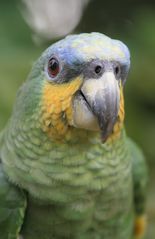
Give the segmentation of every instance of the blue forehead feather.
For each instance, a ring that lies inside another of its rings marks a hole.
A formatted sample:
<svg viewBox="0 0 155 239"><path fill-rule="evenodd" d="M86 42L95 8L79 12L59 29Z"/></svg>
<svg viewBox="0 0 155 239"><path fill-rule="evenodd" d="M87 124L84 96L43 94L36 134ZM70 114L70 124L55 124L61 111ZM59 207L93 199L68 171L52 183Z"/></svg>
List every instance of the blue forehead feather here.
<svg viewBox="0 0 155 239"><path fill-rule="evenodd" d="M81 33L83 34L75 35L70 35L54 44L45 51L44 56L47 56L56 55L62 59L62 60L71 65L76 64L87 62L92 59L98 58L104 60L112 60L117 61L124 65L126 65L128 69L130 65L130 54L128 49L126 45L120 41L118 40L114 40L101 33Z"/></svg>

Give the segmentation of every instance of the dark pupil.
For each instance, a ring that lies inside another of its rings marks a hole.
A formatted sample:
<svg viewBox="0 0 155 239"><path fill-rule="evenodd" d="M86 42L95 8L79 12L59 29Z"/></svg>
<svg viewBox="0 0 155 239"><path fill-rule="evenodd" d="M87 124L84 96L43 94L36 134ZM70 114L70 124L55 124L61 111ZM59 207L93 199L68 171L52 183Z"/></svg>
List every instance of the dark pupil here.
<svg viewBox="0 0 155 239"><path fill-rule="evenodd" d="M54 60L52 60L50 66L52 71L55 71L57 69L58 65L56 61Z"/></svg>
<svg viewBox="0 0 155 239"><path fill-rule="evenodd" d="M53 58L49 61L49 71L50 75L55 76L59 73L59 64L57 60Z"/></svg>

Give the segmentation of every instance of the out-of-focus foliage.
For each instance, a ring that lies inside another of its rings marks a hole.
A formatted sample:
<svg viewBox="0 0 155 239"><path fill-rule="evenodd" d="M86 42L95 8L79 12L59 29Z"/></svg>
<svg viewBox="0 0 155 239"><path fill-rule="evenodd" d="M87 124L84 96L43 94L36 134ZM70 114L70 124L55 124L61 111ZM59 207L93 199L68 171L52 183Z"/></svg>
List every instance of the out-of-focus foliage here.
<svg viewBox="0 0 155 239"><path fill-rule="evenodd" d="M126 117L126 126L128 135L135 139L143 149L150 167L150 179L148 197L148 208L149 226L147 239L154 239L155 233L155 191L154 187L155 173L155 66L155 1L151 0L146 1L142 0L120 0L116 1L96 0L91 0L85 11L80 23L75 32L77 33L82 32L99 31L108 35L113 38L117 38L123 41L128 45L131 52L131 69L128 80L125 87ZM32 33L24 21L18 8L18 1L9 1L1 0L0 7L0 129L2 129L10 115L17 90L26 77L30 69L33 62L39 55L51 42L46 43L40 47L36 47L33 42L31 37Z"/></svg>

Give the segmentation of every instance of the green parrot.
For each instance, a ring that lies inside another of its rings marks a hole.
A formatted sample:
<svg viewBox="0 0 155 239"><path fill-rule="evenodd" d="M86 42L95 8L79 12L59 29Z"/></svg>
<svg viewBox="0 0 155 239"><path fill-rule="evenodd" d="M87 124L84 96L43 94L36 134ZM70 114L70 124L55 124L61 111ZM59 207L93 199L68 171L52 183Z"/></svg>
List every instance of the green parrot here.
<svg viewBox="0 0 155 239"><path fill-rule="evenodd" d="M15 239L19 238L30 239L128 239L143 237L145 226L145 204L147 181L147 169L143 155L135 143L130 140L126 135L124 127L124 107L123 90L130 66L130 54L128 48L120 41L112 39L100 33L84 33L77 35L70 35L50 46L35 63L29 76L18 92L12 116L0 136L0 239Z"/></svg>

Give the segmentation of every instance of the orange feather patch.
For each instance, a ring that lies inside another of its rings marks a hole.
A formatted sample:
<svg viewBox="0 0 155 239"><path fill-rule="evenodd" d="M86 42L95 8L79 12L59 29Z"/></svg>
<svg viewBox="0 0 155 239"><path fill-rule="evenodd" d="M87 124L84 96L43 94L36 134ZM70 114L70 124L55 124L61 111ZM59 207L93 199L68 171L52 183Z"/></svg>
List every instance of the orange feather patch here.
<svg viewBox="0 0 155 239"><path fill-rule="evenodd" d="M138 216L135 221L135 235L136 239L139 239L143 237L145 233L147 224L147 220L145 215L141 215L143 216Z"/></svg>

